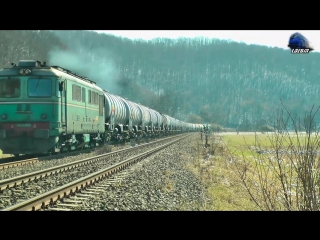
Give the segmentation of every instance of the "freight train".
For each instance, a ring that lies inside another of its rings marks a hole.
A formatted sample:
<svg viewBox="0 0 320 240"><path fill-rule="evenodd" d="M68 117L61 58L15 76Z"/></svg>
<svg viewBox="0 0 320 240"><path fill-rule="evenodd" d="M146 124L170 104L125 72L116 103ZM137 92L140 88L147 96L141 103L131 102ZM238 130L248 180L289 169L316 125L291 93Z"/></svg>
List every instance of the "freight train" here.
<svg viewBox="0 0 320 240"><path fill-rule="evenodd" d="M93 148L113 141L124 142L144 138L162 136L178 132L193 131L200 131L204 128L202 124L193 124L184 122L119 96L112 94L98 86L94 81L59 66L49 66L36 60L20 60L18 64L11 63L11 67L0 70L0 149L6 154L38 154L63 152L86 148Z"/></svg>

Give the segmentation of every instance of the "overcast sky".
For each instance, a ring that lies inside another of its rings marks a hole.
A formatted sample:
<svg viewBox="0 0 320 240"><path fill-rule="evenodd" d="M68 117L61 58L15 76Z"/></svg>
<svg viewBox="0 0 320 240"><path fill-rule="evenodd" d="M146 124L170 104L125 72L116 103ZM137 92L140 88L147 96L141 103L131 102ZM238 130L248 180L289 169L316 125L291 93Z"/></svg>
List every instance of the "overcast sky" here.
<svg viewBox="0 0 320 240"><path fill-rule="evenodd" d="M224 39L226 40L228 39L239 42L243 42L249 44L255 44L267 46L272 47L278 47L288 49L287 47L289 38L292 33L299 32L306 37L310 41L316 52L320 52L320 30L268 30L270 31L262 30L96 30L94 31L110 34L117 36L126 37L132 39L141 39L150 40L159 37L172 38L187 37L191 38L201 36L212 38Z"/></svg>

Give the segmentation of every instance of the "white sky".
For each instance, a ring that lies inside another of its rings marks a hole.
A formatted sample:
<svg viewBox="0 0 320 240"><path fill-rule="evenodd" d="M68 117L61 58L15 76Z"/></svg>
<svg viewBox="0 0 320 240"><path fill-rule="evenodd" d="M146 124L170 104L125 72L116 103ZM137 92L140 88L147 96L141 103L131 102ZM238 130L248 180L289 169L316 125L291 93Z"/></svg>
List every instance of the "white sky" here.
<svg viewBox="0 0 320 240"><path fill-rule="evenodd" d="M223 39L227 40L228 39L239 42L243 42L247 44L255 44L267 46L272 47L278 47L288 49L287 47L289 38L292 33L299 32L306 37L314 48L316 52L320 52L320 30L93 30L101 33L105 33L128 38L131 39L139 39L150 40L157 37L172 38L187 37L191 38L201 36L205 37Z"/></svg>

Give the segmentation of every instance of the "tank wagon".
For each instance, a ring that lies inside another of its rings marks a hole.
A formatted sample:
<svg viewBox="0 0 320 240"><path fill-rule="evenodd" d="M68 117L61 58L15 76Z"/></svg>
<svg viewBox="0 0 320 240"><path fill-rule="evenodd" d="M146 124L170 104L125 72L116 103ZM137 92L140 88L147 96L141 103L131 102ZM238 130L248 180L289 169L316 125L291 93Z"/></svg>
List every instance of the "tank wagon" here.
<svg viewBox="0 0 320 240"><path fill-rule="evenodd" d="M195 130L199 132L203 130L203 124L195 124Z"/></svg>
<svg viewBox="0 0 320 240"><path fill-rule="evenodd" d="M13 63L11 67L0 70L0 149L6 154L31 154L54 153L85 148L93 148L114 140L127 141L134 138L159 136L186 131L196 131L196 125L184 122L161 113L140 104L110 93L98 86L94 81L59 66L49 66L36 60L20 60L17 65Z"/></svg>
<svg viewBox="0 0 320 240"><path fill-rule="evenodd" d="M150 112L156 115L157 119L156 124L152 127L154 127L154 132L155 136L160 136L164 134L164 132L162 128L163 123L164 119L163 115L160 113L154 110L150 109Z"/></svg>
<svg viewBox="0 0 320 240"><path fill-rule="evenodd" d="M116 95L112 94L105 90L103 90L106 99L105 114L106 136L107 141L128 141L131 139L159 135L160 133L160 127L163 120L163 116L156 111L146 107L142 105Z"/></svg>
<svg viewBox="0 0 320 240"><path fill-rule="evenodd" d="M167 115L163 114L161 115L163 115L163 119L162 128L165 135L167 135L171 133L172 129L172 124L173 118Z"/></svg>

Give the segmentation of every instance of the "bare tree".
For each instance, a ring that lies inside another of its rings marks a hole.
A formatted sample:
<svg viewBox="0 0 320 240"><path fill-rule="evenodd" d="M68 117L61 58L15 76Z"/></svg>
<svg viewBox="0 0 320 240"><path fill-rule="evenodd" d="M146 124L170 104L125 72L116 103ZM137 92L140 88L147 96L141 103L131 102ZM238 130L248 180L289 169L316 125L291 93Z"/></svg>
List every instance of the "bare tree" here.
<svg viewBox="0 0 320 240"><path fill-rule="evenodd" d="M320 108L314 109L314 107L306 114L303 121L293 116L291 112L287 109L281 101L284 110L277 113L274 119L273 125L275 132L266 134L267 138L263 138L255 133L255 142L254 146L250 146L245 139L245 148L242 152L242 158L237 160L237 156L229 151L230 157L232 160L234 169L251 198L252 201L262 210L314 211L320 209L319 199L320 193L319 188L320 184L319 163L320 163L318 153L320 142L319 132L316 127L314 119ZM301 125L305 131L301 132Z"/></svg>

